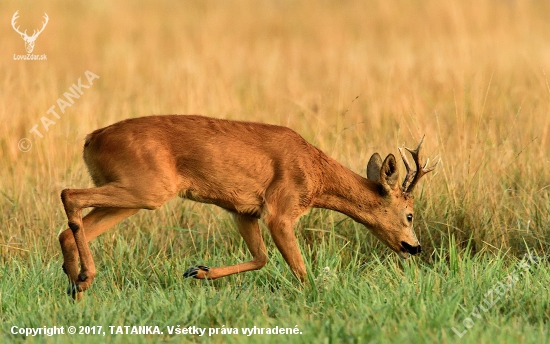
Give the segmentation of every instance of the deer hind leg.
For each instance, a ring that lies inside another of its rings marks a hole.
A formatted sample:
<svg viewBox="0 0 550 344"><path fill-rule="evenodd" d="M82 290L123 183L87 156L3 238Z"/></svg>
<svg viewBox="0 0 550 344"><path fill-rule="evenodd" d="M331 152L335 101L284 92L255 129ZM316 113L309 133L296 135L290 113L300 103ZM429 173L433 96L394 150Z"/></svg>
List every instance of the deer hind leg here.
<svg viewBox="0 0 550 344"><path fill-rule="evenodd" d="M201 265L192 267L185 271L184 277L194 277L198 279L215 279L237 273L253 270L260 270L267 262L267 253L265 245L261 235L261 231L257 219L252 217L238 214L235 214L234 217L236 224L253 258L252 260L247 262L229 266L210 268Z"/></svg>
<svg viewBox="0 0 550 344"><path fill-rule="evenodd" d="M80 260L81 269L80 273L76 275L74 265L75 259L71 257L72 250L67 248L68 255L71 262L66 266L69 276L75 285L76 292L81 292L89 288L95 276L95 265L86 238L84 231L84 226L81 214L82 209L90 207L103 208L123 208L127 210L150 209L155 209L174 196L176 192L172 192L155 190L155 194L148 192L140 192L134 188L126 188L122 186L108 184L100 187L85 189L66 189L62 191L61 196L68 220L69 227L73 235L74 241ZM99 234L99 229L89 233L92 239L95 232ZM67 234L63 234L63 240L67 240Z"/></svg>
<svg viewBox="0 0 550 344"><path fill-rule="evenodd" d="M105 208L95 208L82 219L86 242L90 241L121 221L126 218L136 213L140 209ZM82 298L82 292L78 292L76 286L78 279L78 252L72 231L70 228L59 234L59 239L64 259L63 268L69 279L69 287L67 291L73 298L78 299Z"/></svg>

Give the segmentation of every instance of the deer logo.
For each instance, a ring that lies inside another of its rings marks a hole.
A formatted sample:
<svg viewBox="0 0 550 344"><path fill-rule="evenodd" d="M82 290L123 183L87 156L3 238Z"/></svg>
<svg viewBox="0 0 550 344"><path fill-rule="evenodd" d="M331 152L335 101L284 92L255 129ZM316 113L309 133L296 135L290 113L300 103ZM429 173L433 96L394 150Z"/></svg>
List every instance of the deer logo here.
<svg viewBox="0 0 550 344"><path fill-rule="evenodd" d="M19 26L16 27L16 21L19 17L18 16L18 11L16 11L13 16L11 22L12 26L17 33L21 35L21 36L25 42L25 46L27 53L31 54L34 48L35 42L40 33L44 30L49 20L49 16L45 13L43 17L45 20L41 29L39 30L33 30L33 34L30 36L27 35L26 30L22 33L19 29Z"/></svg>

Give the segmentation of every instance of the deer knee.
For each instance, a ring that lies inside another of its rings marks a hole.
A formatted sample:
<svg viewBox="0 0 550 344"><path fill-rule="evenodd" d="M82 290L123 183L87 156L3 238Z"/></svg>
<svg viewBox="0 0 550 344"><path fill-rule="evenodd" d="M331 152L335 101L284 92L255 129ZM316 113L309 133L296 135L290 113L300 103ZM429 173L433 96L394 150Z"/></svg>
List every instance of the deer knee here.
<svg viewBox="0 0 550 344"><path fill-rule="evenodd" d="M70 189L63 189L60 196L63 204L66 210L71 204L71 194L72 190Z"/></svg>
<svg viewBox="0 0 550 344"><path fill-rule="evenodd" d="M70 189L63 189L61 192L60 197L62 201L63 204L65 204L67 199L69 195Z"/></svg>
<svg viewBox="0 0 550 344"><path fill-rule="evenodd" d="M67 216L69 220L70 222L71 220L71 216L72 218L79 209L80 211L80 204L77 203L78 199L75 195L75 191L77 191L78 190L70 189L64 189L61 193L61 199Z"/></svg>
<svg viewBox="0 0 550 344"><path fill-rule="evenodd" d="M273 216L266 219L266 224L270 232L276 231L289 227L291 223L287 218L283 217L275 217Z"/></svg>

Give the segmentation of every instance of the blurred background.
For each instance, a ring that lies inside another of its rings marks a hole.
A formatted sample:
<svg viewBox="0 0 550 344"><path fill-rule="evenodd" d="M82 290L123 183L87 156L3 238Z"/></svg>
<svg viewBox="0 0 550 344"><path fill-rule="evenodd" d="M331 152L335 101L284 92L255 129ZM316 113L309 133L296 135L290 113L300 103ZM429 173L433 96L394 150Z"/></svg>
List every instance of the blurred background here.
<svg viewBox="0 0 550 344"><path fill-rule="evenodd" d="M262 122L287 126L355 172L364 176L367 160L373 152L398 154L399 145L415 146L425 133L424 151L427 158L442 160L435 172L424 178L416 192L416 230L426 252L422 259L431 260L434 251L451 241L477 252L502 249L520 255L528 249L548 253L550 209L550 20L550 3L542 1L453 0L449 1L227 1L3 1L0 5L0 183L0 257L3 262L39 249L45 260L60 254L56 236L67 226L59 195L62 189L92 186L80 153L86 133L126 118L157 114L200 114L212 117ZM231 218L216 207L178 200L156 211L143 211L104 235L106 243L119 232L128 239L137 231L154 233L149 239L160 249L192 250L197 241L210 239L213 232L225 235ZM374 252L390 253L375 238L341 214L315 210L303 218L297 228L302 247L314 247L333 233L341 243L350 243L366 255ZM14 61L14 55L26 55L24 42L11 26L12 15L18 10L20 30L39 29L45 12L50 22L36 40L33 54L48 56L45 61ZM86 70L99 76L59 118L46 113L79 80L87 86ZM194 239L181 231L162 228L193 229ZM36 125L43 137L28 132ZM28 140L22 150L18 145L24 137Z"/></svg>

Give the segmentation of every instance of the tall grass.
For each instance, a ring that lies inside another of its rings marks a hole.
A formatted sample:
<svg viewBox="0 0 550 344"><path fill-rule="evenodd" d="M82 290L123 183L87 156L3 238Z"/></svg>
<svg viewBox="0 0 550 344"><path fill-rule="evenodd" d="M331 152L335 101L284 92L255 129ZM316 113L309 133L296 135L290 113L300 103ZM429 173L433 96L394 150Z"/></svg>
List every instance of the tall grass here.
<svg viewBox="0 0 550 344"><path fill-rule="evenodd" d="M363 228L340 214L316 209L303 217L296 230L313 279L326 265L338 271L343 280L326 307L321 294L304 295L267 236L272 258L267 268L248 277L231 277L229 282L216 282L205 290L179 277L187 264L204 263L214 266L244 261L249 256L228 215L215 207L175 199L157 211L142 211L104 234L90 245L101 272L87 307L108 301L144 297L159 288L170 293L183 283L208 299L229 297L231 287L252 288L247 301L270 298L263 309L241 308L237 311L268 319L287 317L311 321L311 329L360 331L323 322L303 309L312 306L312 314L330 314L329 319L354 317L335 304L354 303L361 291L380 295L378 299L364 299L355 308L372 307L360 320L368 328L390 326L362 339L375 341L398 327L408 329L411 314L398 314L415 295L398 293L385 297L395 310L376 312L385 292L401 282L395 276L430 276L442 284L460 282L432 272L453 261L450 252L485 266L484 288L464 283L464 289L442 292L451 306L460 293L480 293L501 278L489 273L504 251L508 266L526 252L548 255L550 212L550 42L549 3L537 1L373 1L266 1L138 2L75 2L53 1L46 3L4 1L0 5L5 30L0 43L0 252L3 320L21 317L8 301L32 305L34 298L23 299L9 290L12 285L37 297L36 286L48 301L57 298L64 281L57 235L67 227L59 196L63 188L92 186L80 154L86 133L125 118L168 113L197 113L214 117L287 125L349 168L364 175L367 160L373 152L396 154L398 145L414 146L424 133L426 157L442 159L438 169L423 180L416 192L416 230L425 252L417 263L420 272L398 270L394 256ZM47 54L47 61L13 61L13 54L24 54L24 41L7 25L15 10L19 10L21 30L37 28L45 11L51 20L36 41L35 54ZM80 77L86 85L85 70L101 77L57 119L46 112ZM153 305L168 305L199 314L204 322L213 321L229 304L223 301L204 319L206 310L187 301L193 294L175 294ZM430 310L428 329L456 310L443 310L440 317L434 304L424 310L421 302L413 317ZM542 308L528 322L541 337L546 331L536 327L548 320L548 309ZM418 339L445 338L449 332L431 330ZM18 140L29 137L33 146L26 154L18 149ZM57 122L46 131L40 122L43 116ZM428 284L415 286L429 299ZM28 133L37 124L44 138ZM371 278L358 282L352 279L354 273ZM297 313L286 302L288 297L297 303ZM47 307L71 308L69 304L56 303ZM165 316L174 316L176 310L170 307ZM465 271L478 273L474 267L464 267ZM131 321L119 314L112 318ZM389 317L406 316L401 322ZM325 338L341 338L332 332ZM239 323L234 314L228 320ZM275 302L267 294L274 292Z"/></svg>

